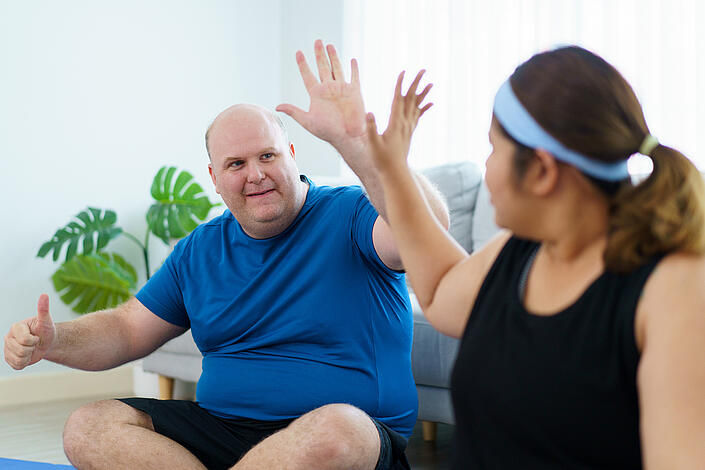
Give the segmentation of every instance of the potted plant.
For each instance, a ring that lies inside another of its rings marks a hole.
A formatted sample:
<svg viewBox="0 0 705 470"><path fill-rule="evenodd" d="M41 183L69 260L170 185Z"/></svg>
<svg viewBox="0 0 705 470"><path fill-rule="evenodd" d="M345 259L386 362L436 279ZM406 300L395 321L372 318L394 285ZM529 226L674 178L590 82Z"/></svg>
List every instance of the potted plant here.
<svg viewBox="0 0 705 470"><path fill-rule="evenodd" d="M80 314L114 307L124 302L135 293L137 286L137 274L135 268L118 253L104 251L110 241L122 235L136 243L141 250L144 260L146 279L150 279L149 252L149 238L151 233L168 245L171 239L183 238L206 219L211 209L221 204L212 204L203 190L188 171L177 172L177 168L164 166L156 173L150 191L154 201L146 213L147 229L143 242L117 225L117 214L112 210L89 207L79 213L66 225L58 229L51 238L40 247L37 256L42 258L51 252L54 261L59 261L64 250L64 260L52 276L53 284L62 301L75 312Z"/></svg>

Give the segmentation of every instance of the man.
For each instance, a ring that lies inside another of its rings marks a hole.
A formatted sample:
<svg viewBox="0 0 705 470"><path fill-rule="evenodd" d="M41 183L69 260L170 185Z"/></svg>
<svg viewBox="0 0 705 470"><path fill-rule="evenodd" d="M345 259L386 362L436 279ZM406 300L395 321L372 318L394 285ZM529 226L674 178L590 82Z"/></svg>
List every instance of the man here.
<svg viewBox="0 0 705 470"><path fill-rule="evenodd" d="M383 215L383 198L377 181L369 175L369 155L363 143L365 120L355 62L351 83L345 83L335 50L329 45L327 57L319 40L314 48L321 81L315 80L300 52L296 57L312 103L308 113L289 105L279 106L317 136L331 142L358 175L369 193L369 201L358 187L320 188L298 173L293 145L288 142L280 122L272 113L253 105L236 105L220 113L206 133L210 175L229 212L199 227L177 245L168 260L136 296L117 308L54 325L49 315L47 295L40 297L37 316L14 325L5 340L5 358L17 370L43 359L87 370L103 370L144 356L190 327L204 359L195 402L142 399L106 400L79 408L69 418L63 435L66 454L77 468L213 468L372 469L405 468L404 448L416 416L416 396L410 369L411 317L399 255ZM447 214L436 193L426 189L427 199L447 227Z"/></svg>

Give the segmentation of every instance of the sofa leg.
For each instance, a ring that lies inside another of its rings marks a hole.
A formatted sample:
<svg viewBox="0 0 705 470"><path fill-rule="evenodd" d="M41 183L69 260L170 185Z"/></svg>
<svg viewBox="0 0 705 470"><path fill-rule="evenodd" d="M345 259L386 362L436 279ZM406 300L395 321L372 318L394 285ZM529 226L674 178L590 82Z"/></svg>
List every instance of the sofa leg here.
<svg viewBox="0 0 705 470"><path fill-rule="evenodd" d="M422 425L423 437L424 441L429 442L433 442L436 440L437 428L437 423L428 421L422 421Z"/></svg>
<svg viewBox="0 0 705 470"><path fill-rule="evenodd" d="M162 400L168 400L172 399L173 395L174 383L174 379L170 377L159 375L159 398Z"/></svg>

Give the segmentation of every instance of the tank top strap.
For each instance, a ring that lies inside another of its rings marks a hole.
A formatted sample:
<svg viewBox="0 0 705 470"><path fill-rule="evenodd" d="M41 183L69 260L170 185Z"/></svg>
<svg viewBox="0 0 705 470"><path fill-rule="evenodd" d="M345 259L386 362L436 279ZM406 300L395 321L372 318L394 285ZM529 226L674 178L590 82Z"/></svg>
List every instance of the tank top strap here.
<svg viewBox="0 0 705 470"><path fill-rule="evenodd" d="M485 278L478 294L477 299L484 298L494 283L499 282L503 284L508 292L520 293L522 288L522 278L525 267L531 263L531 259L536 253L541 243L512 236L504 245ZM469 319L473 319L474 307Z"/></svg>
<svg viewBox="0 0 705 470"><path fill-rule="evenodd" d="M618 325L623 347L621 356L624 362L625 370L629 370L631 375L635 380L640 356L636 340L635 319L638 305L643 289L651 274L663 257L661 254L635 270L627 273L606 273L603 283L596 290L593 295L603 299L606 304L612 304L611 314L615 316Z"/></svg>

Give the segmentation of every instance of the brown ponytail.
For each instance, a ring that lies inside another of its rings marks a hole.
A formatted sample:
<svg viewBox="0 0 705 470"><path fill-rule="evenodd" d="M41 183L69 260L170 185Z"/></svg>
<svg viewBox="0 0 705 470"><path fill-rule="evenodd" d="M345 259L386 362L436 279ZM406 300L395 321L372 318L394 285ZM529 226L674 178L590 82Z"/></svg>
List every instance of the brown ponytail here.
<svg viewBox="0 0 705 470"><path fill-rule="evenodd" d="M627 159L638 151L644 139L649 133L640 104L631 87L617 70L597 55L579 47L571 46L535 55L516 69L510 80L515 95L530 114L545 130L567 147L600 161L611 162ZM654 166L652 174L637 186L627 180L614 184L588 178L610 198L611 204L607 247L604 256L606 269L613 272L629 271L645 263L654 256L679 251L695 254L705 254L705 183L702 176L693 164L679 152L666 146L658 145L650 153ZM515 157L517 170L526 167L525 160L534 154L519 147Z"/></svg>
<svg viewBox="0 0 705 470"><path fill-rule="evenodd" d="M703 177L694 165L678 151L660 144L650 154L654 164L654 170L648 178L636 186L626 185L613 197L609 224L610 230L605 256L606 269L616 272L629 271L641 265L654 255L679 251L695 254L705 254L705 185Z"/></svg>

